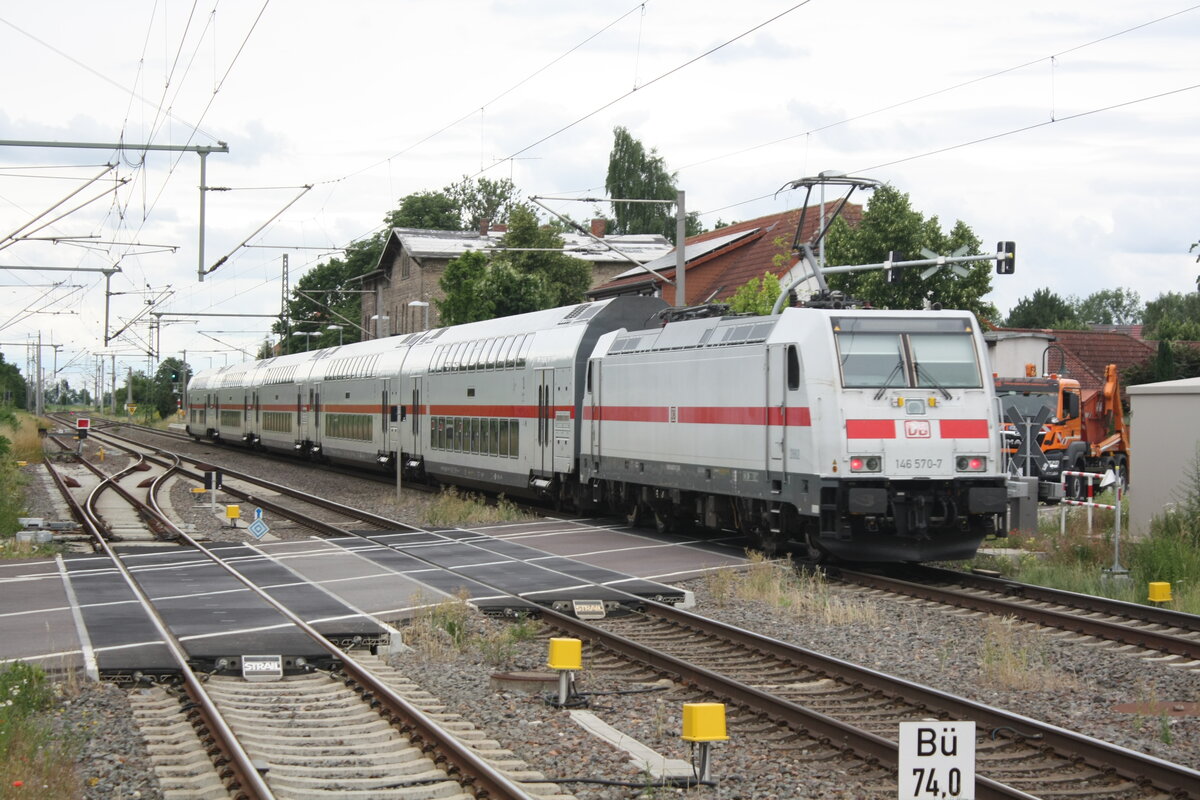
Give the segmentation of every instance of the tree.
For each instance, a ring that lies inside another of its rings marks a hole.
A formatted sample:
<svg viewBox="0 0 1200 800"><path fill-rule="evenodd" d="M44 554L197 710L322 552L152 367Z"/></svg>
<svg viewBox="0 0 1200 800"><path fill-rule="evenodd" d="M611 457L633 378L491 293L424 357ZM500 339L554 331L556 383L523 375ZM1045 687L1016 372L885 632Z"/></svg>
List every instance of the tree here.
<svg viewBox="0 0 1200 800"><path fill-rule="evenodd" d="M457 231L462 229L461 206L444 190L439 192L426 191L410 194L402 199L400 207L389 214L385 221L388 227L397 227L421 229Z"/></svg>
<svg viewBox="0 0 1200 800"><path fill-rule="evenodd" d="M15 365L5 363L3 354L0 354L0 406L8 406L22 409L26 407L27 383Z"/></svg>
<svg viewBox="0 0 1200 800"><path fill-rule="evenodd" d="M172 356L163 360L156 371L151 389L152 394L150 401L160 418L165 418L176 412L180 405L183 393L183 384L187 382L188 377L182 361Z"/></svg>
<svg viewBox="0 0 1200 800"><path fill-rule="evenodd" d="M677 198L676 173L668 173L665 161L652 147L648 155L642 143L636 139L621 125L614 128L614 143L610 155L605 187L610 198L670 201L662 203L613 203L614 223L612 233L617 234L659 234L672 241L676 238L676 221L675 202ZM698 213L687 214L685 236L692 236L703 232Z"/></svg>
<svg viewBox="0 0 1200 800"><path fill-rule="evenodd" d="M535 277L542 282L545 291L542 308L561 306L583 302L591 283L591 267L589 263L560 252L565 241L551 229L541 227L535 214L529 208L521 206L514 209L509 217L508 230L499 243L501 248L520 248L503 253L501 260L509 265L518 273Z"/></svg>
<svg viewBox="0 0 1200 800"><path fill-rule="evenodd" d="M439 282L445 299L435 300L444 324L457 324L583 302L592 275L588 262L562 254L563 239L553 230L539 225L536 215L526 206L517 206L511 211L508 230L499 243L499 253L490 265L484 252L472 251L449 262Z"/></svg>
<svg viewBox="0 0 1200 800"><path fill-rule="evenodd" d="M1097 290L1083 300L1071 298L1071 302L1075 307L1075 318L1082 323L1092 323L1108 325L1129 325L1141 323L1144 307L1137 292L1123 288Z"/></svg>
<svg viewBox="0 0 1200 800"><path fill-rule="evenodd" d="M753 278L737 290L729 300L730 310L735 313L748 313L758 315L766 315L770 314L781 291L779 279L769 272L764 272L762 278Z"/></svg>
<svg viewBox="0 0 1200 800"><path fill-rule="evenodd" d="M1084 327L1078 320L1075 305L1046 288L1036 289L1031 297L1021 298L1010 312L1006 322L1007 327L1046 329L1080 329Z"/></svg>
<svg viewBox="0 0 1200 800"><path fill-rule="evenodd" d="M1200 341L1200 292L1184 294L1169 292L1146 304L1143 319L1143 336L1147 339L1191 341Z"/></svg>
<svg viewBox="0 0 1200 800"><path fill-rule="evenodd" d="M964 247L966 253L980 253L981 242L964 222L958 220L948 234L944 233L936 216L927 219L912 207L908 196L888 184L876 188L858 225L852 228L840 217L834 222L826 241L826 264L836 266L885 262L890 251L899 251L907 261L919 258L922 248L945 255ZM991 271L995 261L990 260L961 265L969 271L964 278L945 265L927 278L920 278L921 268L905 268L900 284L889 284L882 269L831 275L828 279L829 286L875 307L889 309L919 309L934 301L949 309L965 309L990 320L998 316L997 308L982 299L991 289Z"/></svg>
<svg viewBox="0 0 1200 800"><path fill-rule="evenodd" d="M345 259L335 258L319 264L298 280L287 303L290 330L284 331L281 321L272 325L272 331L280 336L280 353L284 354L323 347L359 341L362 333L358 327L358 321L361 317L361 295L352 290L361 288L351 280L374 269L378 265L388 231L380 231L370 237L353 243L345 249ZM289 336L296 331L320 332L315 342L300 341L301 337ZM341 332L326 330L329 323L344 326Z"/></svg>
<svg viewBox="0 0 1200 800"><path fill-rule="evenodd" d="M445 298L435 300L442 325L454 325L493 318L491 297L483 290L488 273L488 256L480 251L470 251L448 262L439 282Z"/></svg>
<svg viewBox="0 0 1200 800"><path fill-rule="evenodd" d="M482 292L487 298L491 310L488 318L503 317L553 307L557 305L546 281L534 274L521 272L505 261L498 261L491 265L482 286Z"/></svg>
<svg viewBox="0 0 1200 800"><path fill-rule="evenodd" d="M1122 381L1125 386L1169 380L1200 377L1200 351L1185 342L1160 340L1156 357L1122 371Z"/></svg>
<svg viewBox="0 0 1200 800"><path fill-rule="evenodd" d="M479 230L484 219L493 224L507 224L514 209L527 206L520 198L520 193L510 178L493 180L483 177L476 179L464 176L462 180L445 187L442 192L454 203L458 210L462 230Z"/></svg>

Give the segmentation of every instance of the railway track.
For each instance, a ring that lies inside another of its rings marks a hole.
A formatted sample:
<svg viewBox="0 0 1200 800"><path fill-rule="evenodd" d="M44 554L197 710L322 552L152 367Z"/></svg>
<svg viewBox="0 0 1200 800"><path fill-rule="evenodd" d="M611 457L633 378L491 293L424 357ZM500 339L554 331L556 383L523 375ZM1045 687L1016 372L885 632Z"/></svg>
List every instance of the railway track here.
<svg viewBox="0 0 1200 800"><path fill-rule="evenodd" d="M134 707L156 737L147 735L165 758L159 781L183 797L229 796L251 800L316 796L413 797L417 788L426 796L457 798L483 797L522 800L563 796L554 784L542 784L539 774L523 769L530 786L524 786L396 690L380 673L386 669L377 661L374 666L327 641L319 632L177 527L163 513L156 503L157 489L179 466L169 464L149 485L145 503L123 490L120 497L182 542L204 553L330 655L336 668L330 673L293 674L279 682L243 683L230 678L206 676L194 671L186 648L109 541L111 537L92 502L80 503L59 471L48 461L46 465L72 512L123 577L175 662L178 679L174 707L151 687L135 697ZM88 495L93 498L115 476L107 476Z"/></svg>
<svg viewBox="0 0 1200 800"><path fill-rule="evenodd" d="M1200 671L1200 617L1171 610L1025 584L997 577L921 566L904 567L899 575L834 568L829 576L848 584L891 595L911 597L937 604L1016 619L1083 637L1110 642L1115 646L1137 648L1169 666Z"/></svg>
<svg viewBox="0 0 1200 800"><path fill-rule="evenodd" d="M974 703L672 609L653 604L643 613L604 621L603 630L545 610L542 615L559 631L585 639L593 662L607 667L669 676L701 699L719 698L734 705L732 725L741 735L763 737L764 748L787 759L846 759L846 770L870 796L894 794L897 751L894 739L898 721L915 719L974 720L982 738L977 743L979 797L1062 797L1079 796L1125 798L1200 797L1200 773L1013 714ZM1000 593L1015 591L1002 585Z"/></svg>
<svg viewBox="0 0 1200 800"><path fill-rule="evenodd" d="M652 604L643 612L590 624L550 612L545 619L553 629L584 640L590 662L601 667L644 670L668 677L695 692L698 699L718 699L733 706L731 727L744 735L763 736L764 752L802 753L804 758L829 758L853 753L862 790L871 796L893 794L898 760L896 738L899 721L931 719L976 721L977 798L1075 797L1122 798L1200 797L1200 772L845 662L670 607Z"/></svg>

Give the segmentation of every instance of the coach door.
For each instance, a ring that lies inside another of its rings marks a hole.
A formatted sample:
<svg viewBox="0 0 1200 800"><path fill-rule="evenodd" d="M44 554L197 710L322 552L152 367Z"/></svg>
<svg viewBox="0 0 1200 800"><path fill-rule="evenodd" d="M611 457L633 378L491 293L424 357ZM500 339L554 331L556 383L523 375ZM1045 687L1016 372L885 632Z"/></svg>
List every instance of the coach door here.
<svg viewBox="0 0 1200 800"><path fill-rule="evenodd" d="M422 438L423 434L422 423L422 405L424 401L423 390L423 376L413 376L412 381L411 407L409 412L412 438L412 454L419 458L423 452Z"/></svg>
<svg viewBox="0 0 1200 800"><path fill-rule="evenodd" d="M535 384L537 392L537 432L536 439L538 455L535 459L535 468L543 475L549 475L553 470L554 434L554 368L535 369Z"/></svg>
<svg viewBox="0 0 1200 800"><path fill-rule="evenodd" d="M766 392L766 460L772 491L781 491L785 474L790 470L789 460L796 448L804 446L803 434L807 429L806 393L802 391L801 367L798 349L795 344L780 344L767 347Z"/></svg>

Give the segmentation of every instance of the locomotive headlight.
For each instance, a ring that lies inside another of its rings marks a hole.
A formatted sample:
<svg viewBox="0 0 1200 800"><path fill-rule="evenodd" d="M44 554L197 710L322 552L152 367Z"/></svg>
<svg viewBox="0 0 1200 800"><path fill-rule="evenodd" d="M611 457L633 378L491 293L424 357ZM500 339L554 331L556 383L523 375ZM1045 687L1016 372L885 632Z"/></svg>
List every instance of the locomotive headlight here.
<svg viewBox="0 0 1200 800"><path fill-rule="evenodd" d="M980 456L959 456L956 460L956 469L960 472L981 472L986 471L987 465L987 461L986 457Z"/></svg>
<svg viewBox="0 0 1200 800"><path fill-rule="evenodd" d="M851 472L880 472L882 460L879 456L852 456L850 459L850 468Z"/></svg>

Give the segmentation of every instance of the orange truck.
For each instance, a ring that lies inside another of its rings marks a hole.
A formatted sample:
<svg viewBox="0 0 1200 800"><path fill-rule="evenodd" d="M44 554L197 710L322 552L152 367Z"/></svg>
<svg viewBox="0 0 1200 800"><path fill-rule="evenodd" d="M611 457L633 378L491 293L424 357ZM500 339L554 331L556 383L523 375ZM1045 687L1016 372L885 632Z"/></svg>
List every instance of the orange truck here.
<svg viewBox="0 0 1200 800"><path fill-rule="evenodd" d="M1000 408L1010 474L1039 478L1039 499L1061 500L1060 485L1063 471L1103 473L1111 469L1128 486L1130 465L1130 437L1121 402L1121 390L1117 366L1111 363L1106 367L1104 387L1083 398L1079 381L1053 374L1038 378L1034 364L1027 364L1025 378L996 377L995 382ZM1068 475L1065 491L1069 498L1086 496L1087 478Z"/></svg>

